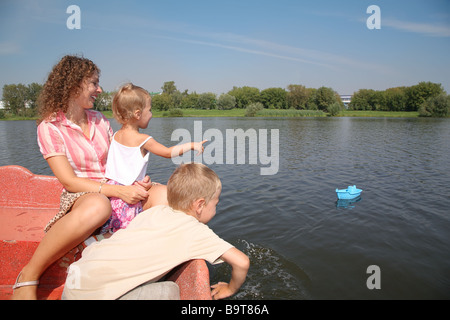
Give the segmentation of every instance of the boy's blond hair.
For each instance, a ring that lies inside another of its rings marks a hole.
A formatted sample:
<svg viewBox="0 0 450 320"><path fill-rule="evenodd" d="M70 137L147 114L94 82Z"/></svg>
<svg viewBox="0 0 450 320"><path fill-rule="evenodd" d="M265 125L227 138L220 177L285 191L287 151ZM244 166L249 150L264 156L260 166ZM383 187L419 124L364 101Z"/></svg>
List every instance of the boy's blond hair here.
<svg viewBox="0 0 450 320"><path fill-rule="evenodd" d="M174 209L186 212L191 210L192 205L194 201L204 197L207 204L217 191L221 189L222 185L220 180L216 173L211 169L204 165L199 163L189 163L187 164L181 164L174 172L168 180L167 191L168 204Z"/></svg>
<svg viewBox="0 0 450 320"><path fill-rule="evenodd" d="M150 94L144 89L131 83L127 83L120 88L113 98L112 107L113 114L115 118L119 123L124 124L128 122L129 120L134 118L134 113L137 109L141 111L145 108L147 100L151 98Z"/></svg>

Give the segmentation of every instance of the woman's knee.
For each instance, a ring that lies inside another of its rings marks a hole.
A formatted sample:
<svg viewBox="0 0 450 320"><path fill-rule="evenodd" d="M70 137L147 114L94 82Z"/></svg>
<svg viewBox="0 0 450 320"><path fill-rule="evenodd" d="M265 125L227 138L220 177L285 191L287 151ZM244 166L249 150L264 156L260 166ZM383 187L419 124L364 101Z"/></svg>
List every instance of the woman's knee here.
<svg viewBox="0 0 450 320"><path fill-rule="evenodd" d="M94 193L89 193L79 198L74 205L72 209L72 212L76 211L78 217L81 223L85 223L94 227L101 225L106 222L109 218L111 214L111 205L109 199L103 195Z"/></svg>

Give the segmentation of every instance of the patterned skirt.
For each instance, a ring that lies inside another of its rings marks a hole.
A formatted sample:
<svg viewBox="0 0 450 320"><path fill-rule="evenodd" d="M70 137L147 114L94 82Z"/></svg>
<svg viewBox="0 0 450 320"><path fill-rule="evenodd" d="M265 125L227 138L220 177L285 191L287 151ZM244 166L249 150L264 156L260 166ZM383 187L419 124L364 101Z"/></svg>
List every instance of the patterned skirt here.
<svg viewBox="0 0 450 320"><path fill-rule="evenodd" d="M102 227L100 233L103 234L108 232L113 233L121 229L125 229L128 225L137 215L143 211L142 202L140 201L135 204L129 204L119 198L114 197L110 197L112 212L111 216L108 220ZM121 184L112 180L110 180L106 183L114 185L121 185Z"/></svg>
<svg viewBox="0 0 450 320"><path fill-rule="evenodd" d="M58 212L48 223L44 229L45 232L48 232L53 225L60 219L66 215L71 209L73 205L79 197L80 197L90 192L84 192L72 193L64 190L61 195L60 198L60 208Z"/></svg>

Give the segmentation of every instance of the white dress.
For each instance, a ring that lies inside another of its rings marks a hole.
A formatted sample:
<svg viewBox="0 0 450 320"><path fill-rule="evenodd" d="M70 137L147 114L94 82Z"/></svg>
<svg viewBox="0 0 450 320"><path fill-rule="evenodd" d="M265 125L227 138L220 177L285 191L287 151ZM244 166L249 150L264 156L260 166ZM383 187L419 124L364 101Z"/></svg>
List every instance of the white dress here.
<svg viewBox="0 0 450 320"><path fill-rule="evenodd" d="M148 140L152 138L150 135L142 144L136 147L128 147L119 143L113 138L109 149L105 174L106 178L113 180L123 185L131 185L136 181L142 180L146 176L147 164L148 166L149 153L142 157L141 148Z"/></svg>
<svg viewBox="0 0 450 320"><path fill-rule="evenodd" d="M105 177L109 179L107 183L114 185L130 185L137 181L141 180L145 178L149 156L148 152L143 158L141 151L141 147L152 137L148 137L139 147L127 147L115 141L113 136L108 155ZM115 232L121 229L125 229L136 216L143 211L142 203L129 204L117 197L110 197L110 201L112 210L111 216L108 220L102 227L100 233Z"/></svg>

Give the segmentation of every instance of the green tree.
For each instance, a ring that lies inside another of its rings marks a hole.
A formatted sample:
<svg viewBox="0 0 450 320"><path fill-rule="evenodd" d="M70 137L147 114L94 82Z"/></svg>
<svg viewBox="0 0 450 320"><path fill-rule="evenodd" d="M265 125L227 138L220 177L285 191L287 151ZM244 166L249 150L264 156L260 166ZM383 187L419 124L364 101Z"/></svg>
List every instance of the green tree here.
<svg viewBox="0 0 450 320"><path fill-rule="evenodd" d="M330 116L336 116L340 114L343 109L343 107L340 103L336 101L337 102L332 103L328 108L328 113L329 111Z"/></svg>
<svg viewBox="0 0 450 320"><path fill-rule="evenodd" d="M265 108L264 107L262 103L258 102L254 103L249 104L246 108L246 111L245 116L248 117L254 117L258 111L259 111Z"/></svg>
<svg viewBox="0 0 450 320"><path fill-rule="evenodd" d="M405 88L403 87L397 87L395 88L390 88L385 91L385 95L386 109L388 111L405 111L406 109L406 101Z"/></svg>
<svg viewBox="0 0 450 320"><path fill-rule="evenodd" d="M375 91L370 102L371 107L372 105L372 110L381 111L387 111L386 108L387 104L386 103L385 95L385 91Z"/></svg>
<svg viewBox="0 0 450 320"><path fill-rule="evenodd" d="M417 111L424 102L429 98L437 96L445 92L441 84L429 82L420 82L419 84L409 87L406 91L406 111Z"/></svg>
<svg viewBox="0 0 450 320"><path fill-rule="evenodd" d="M286 99L287 99L288 108L299 109L306 109L306 105L309 98L312 92L312 91L307 89L305 86L301 85L296 85L292 84L287 87L288 90Z"/></svg>
<svg viewBox="0 0 450 320"><path fill-rule="evenodd" d="M260 93L260 101L264 106L266 108L287 109L287 93L285 89L281 88L267 88L269 89L262 90Z"/></svg>
<svg viewBox="0 0 450 320"><path fill-rule="evenodd" d="M180 107L183 108L198 108L198 103L199 97L200 95L195 92L194 92L190 94L184 94L181 103Z"/></svg>
<svg viewBox="0 0 450 320"><path fill-rule="evenodd" d="M179 108L183 99L183 95L180 91L176 90L171 95L172 100L172 104L171 108Z"/></svg>
<svg viewBox="0 0 450 320"><path fill-rule="evenodd" d="M334 102L338 102L336 98L336 94L333 89L326 87L321 87L316 91L315 96L315 104L317 105L318 109L318 110L327 111L330 105L331 106Z"/></svg>
<svg viewBox="0 0 450 320"><path fill-rule="evenodd" d="M361 89L354 93L354 94L349 105L349 108L353 110L372 110L372 104L371 106L372 97L374 96L375 92L374 90L370 89Z"/></svg>
<svg viewBox="0 0 450 320"><path fill-rule="evenodd" d="M443 93L440 94L429 98L423 103L419 109L419 115L425 117L446 117L450 115L450 95Z"/></svg>
<svg viewBox="0 0 450 320"><path fill-rule="evenodd" d="M29 89L25 85L21 84L12 84L8 85L4 85L3 90L3 100L5 104L5 107L9 109L14 115L25 115L26 109L29 105Z"/></svg>
<svg viewBox="0 0 450 320"><path fill-rule="evenodd" d="M308 99L305 106L307 110L318 110L318 108L315 101L316 97L317 89L313 88L308 88L307 91L309 92L308 95Z"/></svg>
<svg viewBox="0 0 450 320"><path fill-rule="evenodd" d="M43 87L43 86L37 83L33 82L34 83L29 84L27 89L27 96L26 100L28 101L29 106L33 111L34 114L37 107L37 101L40 93Z"/></svg>
<svg viewBox="0 0 450 320"><path fill-rule="evenodd" d="M163 91L163 93L170 95L174 94L177 90L178 91L175 85L175 82L173 81L167 81L169 82L164 82L163 86L161 88Z"/></svg>
<svg viewBox="0 0 450 320"><path fill-rule="evenodd" d="M171 96L170 95L166 93L161 93L163 94L153 96L152 99L152 108L154 108L156 110L162 111L166 111L170 109L173 105Z"/></svg>
<svg viewBox="0 0 450 320"><path fill-rule="evenodd" d="M213 93L201 93L198 100L198 107L201 109L215 109L216 107L216 95Z"/></svg>
<svg viewBox="0 0 450 320"><path fill-rule="evenodd" d="M217 108L221 110L229 110L235 108L236 104L236 98L233 96L229 94L221 94L218 99L217 102Z"/></svg>
<svg viewBox="0 0 450 320"><path fill-rule="evenodd" d="M239 108L246 108L250 103L259 102L260 100L260 90L257 88L245 86L240 88L236 87L232 87L234 88L227 93L235 97L236 101L236 107Z"/></svg>

